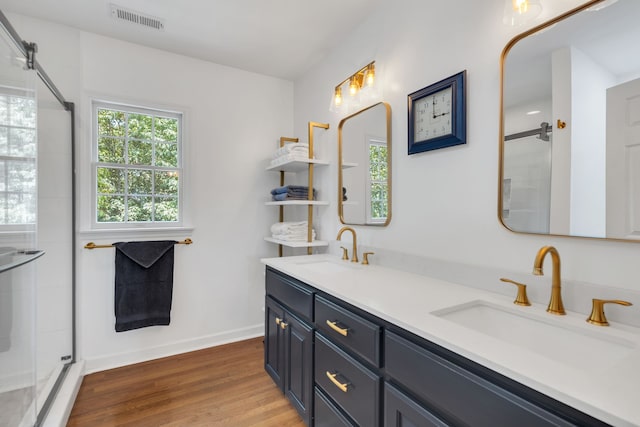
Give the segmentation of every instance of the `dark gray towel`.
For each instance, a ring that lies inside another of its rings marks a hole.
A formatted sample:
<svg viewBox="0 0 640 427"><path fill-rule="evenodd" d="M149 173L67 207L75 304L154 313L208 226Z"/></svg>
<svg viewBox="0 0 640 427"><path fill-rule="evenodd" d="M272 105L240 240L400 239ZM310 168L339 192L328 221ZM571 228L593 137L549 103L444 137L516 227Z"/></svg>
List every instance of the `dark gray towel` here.
<svg viewBox="0 0 640 427"><path fill-rule="evenodd" d="M114 306L116 319L115 331L119 332L156 325L168 325L170 321L170 313L172 301L173 272L174 262L174 246L177 241L142 241L140 242L121 242L115 243L115 302Z"/></svg>

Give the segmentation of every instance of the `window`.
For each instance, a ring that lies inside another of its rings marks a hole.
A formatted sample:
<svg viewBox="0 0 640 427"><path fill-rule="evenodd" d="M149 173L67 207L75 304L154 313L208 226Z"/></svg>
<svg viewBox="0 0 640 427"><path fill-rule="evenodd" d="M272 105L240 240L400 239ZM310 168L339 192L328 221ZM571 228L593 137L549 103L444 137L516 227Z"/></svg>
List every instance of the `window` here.
<svg viewBox="0 0 640 427"><path fill-rule="evenodd" d="M385 141L377 140L373 138L369 140L369 155L368 194L367 213L368 223L374 223L385 222L387 218L388 206L388 189L387 184L388 180L387 155L387 146Z"/></svg>
<svg viewBox="0 0 640 427"><path fill-rule="evenodd" d="M36 117L36 102L34 94L21 90L4 87L0 87L0 224L5 228L19 229L27 225L35 223L37 214L36 185L37 168L36 159L37 150Z"/></svg>
<svg viewBox="0 0 640 427"><path fill-rule="evenodd" d="M93 115L94 135L95 223L100 224L131 224L176 225L181 223L180 177L182 169L181 158L181 141L182 115L178 113L139 108L116 104L94 103Z"/></svg>

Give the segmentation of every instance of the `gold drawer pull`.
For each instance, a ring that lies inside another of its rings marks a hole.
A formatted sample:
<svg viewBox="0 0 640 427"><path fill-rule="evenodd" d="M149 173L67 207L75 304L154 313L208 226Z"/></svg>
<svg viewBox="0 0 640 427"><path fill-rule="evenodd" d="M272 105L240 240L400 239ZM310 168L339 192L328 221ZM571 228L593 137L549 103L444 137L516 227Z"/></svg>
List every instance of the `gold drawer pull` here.
<svg viewBox="0 0 640 427"><path fill-rule="evenodd" d="M282 320L283 319L278 318L277 316L275 319L275 321L276 325L280 325L280 324Z"/></svg>
<svg viewBox="0 0 640 427"><path fill-rule="evenodd" d="M288 324L283 321L281 321L280 324L281 329L283 329L283 330L287 328Z"/></svg>
<svg viewBox="0 0 640 427"><path fill-rule="evenodd" d="M337 322L333 322L329 320L326 321L326 322L329 327L340 334L346 337L348 334L348 328L339 328L341 327L337 326Z"/></svg>
<svg viewBox="0 0 640 427"><path fill-rule="evenodd" d="M329 371L325 373L332 383L342 391L346 393L347 391L348 393L348 383L344 383L344 384L341 383L336 379L337 373L333 374Z"/></svg>

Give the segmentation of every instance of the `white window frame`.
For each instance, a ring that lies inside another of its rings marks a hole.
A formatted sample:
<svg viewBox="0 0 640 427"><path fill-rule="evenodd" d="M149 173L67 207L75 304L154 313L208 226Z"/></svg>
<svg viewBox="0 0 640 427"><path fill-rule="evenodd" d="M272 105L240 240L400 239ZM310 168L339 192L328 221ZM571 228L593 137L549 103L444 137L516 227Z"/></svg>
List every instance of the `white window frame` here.
<svg viewBox="0 0 640 427"><path fill-rule="evenodd" d="M184 227L185 220L184 195L185 178L184 173L184 140L185 112L172 109L141 106L123 102L92 99L91 104L91 196L91 229L96 230L131 230L154 229L172 229ZM179 175L178 202L178 221L173 222L155 221L98 222L97 202L98 198L97 177L98 166L108 166L112 164L98 162L98 136L97 115L98 109L106 109L119 111L178 119L178 163L177 168L168 168L149 165L129 165L113 164L114 166L130 169L165 170L169 169L176 170Z"/></svg>

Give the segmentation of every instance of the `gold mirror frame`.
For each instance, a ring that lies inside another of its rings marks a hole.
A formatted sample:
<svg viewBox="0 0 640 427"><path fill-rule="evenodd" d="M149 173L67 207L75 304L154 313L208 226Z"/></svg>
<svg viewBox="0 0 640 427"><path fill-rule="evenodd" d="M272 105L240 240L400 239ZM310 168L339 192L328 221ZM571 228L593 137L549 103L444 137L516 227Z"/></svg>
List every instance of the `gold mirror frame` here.
<svg viewBox="0 0 640 427"><path fill-rule="evenodd" d="M506 57L516 43L529 36L549 28L562 21L572 16L584 11L608 0L591 0L560 15L544 23L530 29L516 36L508 42L501 53L500 62L500 89L499 112L499 159L498 182L498 199L497 214L499 222L508 230L514 233L523 234L545 236L578 238L583 239L616 241L623 242L640 243L640 240L606 237L598 237L548 233L539 233L513 230L506 225L503 218L503 195L504 187L503 182L504 170L505 130L504 104L505 78L505 67Z"/></svg>
<svg viewBox="0 0 640 427"><path fill-rule="evenodd" d="M392 215L392 144L391 117L391 108L389 104L385 102L379 102L354 113L342 119L339 124L338 131L338 186L337 190L338 208L338 215L341 223L355 225L378 226L386 226L390 223ZM386 119L386 133L387 155L387 206L388 208L385 222L375 223L353 223L345 221L344 215L343 194L343 175L344 165L342 156L343 150L343 127L348 120L353 118L380 105L384 106Z"/></svg>

